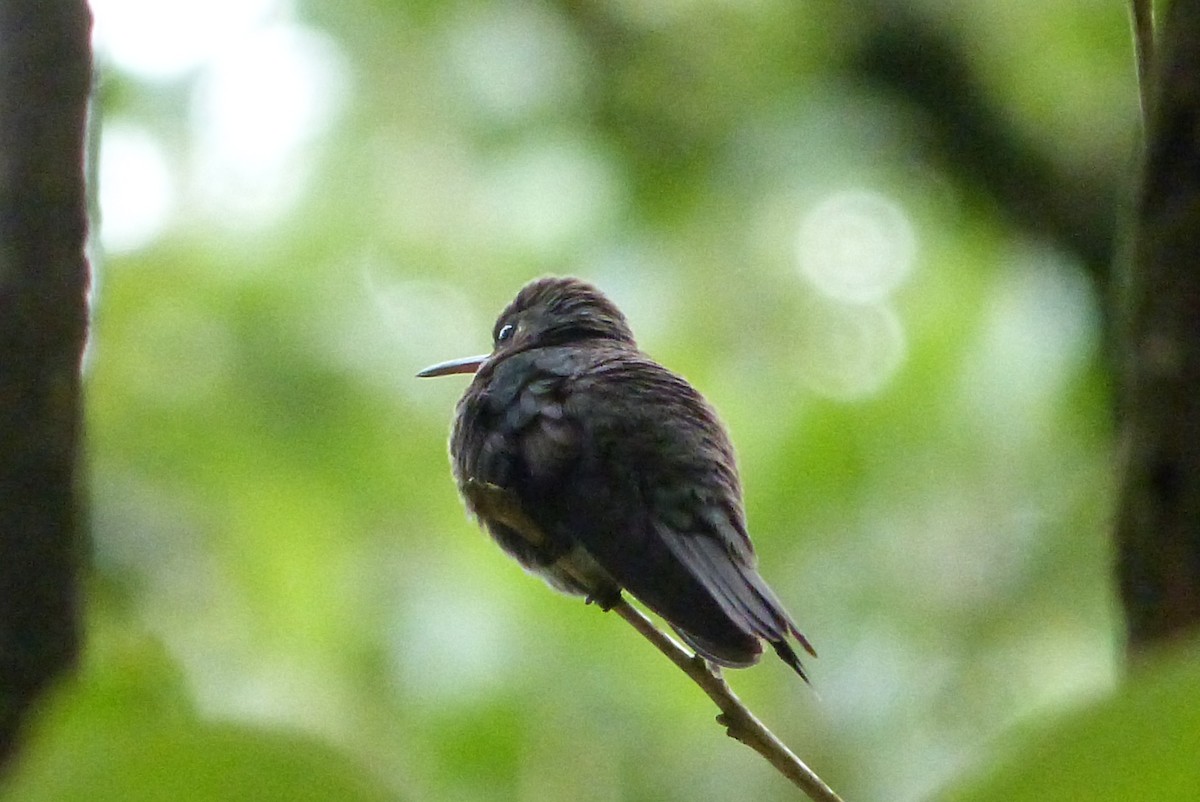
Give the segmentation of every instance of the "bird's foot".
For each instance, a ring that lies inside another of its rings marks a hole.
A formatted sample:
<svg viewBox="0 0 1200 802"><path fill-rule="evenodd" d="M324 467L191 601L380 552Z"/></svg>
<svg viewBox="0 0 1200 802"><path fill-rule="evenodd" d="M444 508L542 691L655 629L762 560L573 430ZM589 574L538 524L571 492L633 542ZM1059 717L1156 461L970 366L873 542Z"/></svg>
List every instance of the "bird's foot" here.
<svg viewBox="0 0 1200 802"><path fill-rule="evenodd" d="M614 592L607 590L588 594L585 598L585 604L596 604L604 613L609 611L621 600L621 593L619 589Z"/></svg>

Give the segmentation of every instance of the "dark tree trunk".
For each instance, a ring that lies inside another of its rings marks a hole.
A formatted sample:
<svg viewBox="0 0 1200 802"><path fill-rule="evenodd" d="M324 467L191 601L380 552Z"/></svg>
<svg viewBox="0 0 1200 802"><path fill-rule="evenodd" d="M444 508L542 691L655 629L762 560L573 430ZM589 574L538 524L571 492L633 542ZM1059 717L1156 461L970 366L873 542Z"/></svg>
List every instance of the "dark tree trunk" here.
<svg viewBox="0 0 1200 802"><path fill-rule="evenodd" d="M1117 525L1120 583L1132 654L1195 631L1200 621L1200 0L1175 0L1170 5L1156 54L1145 158L1136 206L1131 273L1122 304L1123 321L1118 382L1118 409L1122 441L1122 483Z"/></svg>
<svg viewBox="0 0 1200 802"><path fill-rule="evenodd" d="M13 755L18 731L32 705L52 681L74 665L79 643L78 580L82 514L79 490L80 436L80 359L85 338L87 270L84 254L86 210L82 159L91 75L90 14L83 0L0 0L0 767Z"/></svg>

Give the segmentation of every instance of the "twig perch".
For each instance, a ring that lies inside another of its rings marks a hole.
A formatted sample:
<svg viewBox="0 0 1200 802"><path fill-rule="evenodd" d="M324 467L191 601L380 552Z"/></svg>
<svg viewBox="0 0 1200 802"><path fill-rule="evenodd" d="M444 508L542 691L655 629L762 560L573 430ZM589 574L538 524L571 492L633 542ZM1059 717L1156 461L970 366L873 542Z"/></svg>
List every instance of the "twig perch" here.
<svg viewBox="0 0 1200 802"><path fill-rule="evenodd" d="M723 679L712 671L703 659L694 655L657 627L642 613L621 597L611 608L668 658L708 695L721 711L717 719L726 729L727 735L755 750L791 782L802 790L815 802L842 802L841 798L746 707Z"/></svg>
<svg viewBox="0 0 1200 802"><path fill-rule="evenodd" d="M665 655L708 695L722 712L716 719L725 727L728 735L755 750L782 774L816 802L842 802L841 798L816 774L810 769L751 712L733 692L723 678L713 672L702 658L694 655L658 628L642 613L618 594L616 601L602 606L615 612ZM461 491L471 499L472 505L488 519L502 523L535 544L545 542L545 536L538 525L528 516L512 493L498 486L468 478Z"/></svg>

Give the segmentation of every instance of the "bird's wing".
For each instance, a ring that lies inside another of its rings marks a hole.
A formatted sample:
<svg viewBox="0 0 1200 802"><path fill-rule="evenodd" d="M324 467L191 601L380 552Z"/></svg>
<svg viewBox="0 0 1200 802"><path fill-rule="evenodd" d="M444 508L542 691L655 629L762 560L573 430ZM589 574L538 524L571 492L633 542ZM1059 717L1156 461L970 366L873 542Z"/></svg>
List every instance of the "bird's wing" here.
<svg viewBox="0 0 1200 802"><path fill-rule="evenodd" d="M580 438L575 464L558 490L566 503L559 505L560 525L567 526L612 578L665 618L705 655L736 666L754 662L761 650L757 637L785 645L789 632L808 645L758 571L743 519L740 487L732 446L713 409L686 381L648 359L625 352L597 362L572 380L561 404L565 420L573 421Z"/></svg>
<svg viewBox="0 0 1200 802"><path fill-rule="evenodd" d="M573 355L536 352L521 353L498 365L484 395L474 399L462 410L453 436L452 451L466 459L459 482L471 479L502 487L524 497L550 477L559 476L578 453L582 441L578 423L567 418L563 409L564 384L576 367Z"/></svg>

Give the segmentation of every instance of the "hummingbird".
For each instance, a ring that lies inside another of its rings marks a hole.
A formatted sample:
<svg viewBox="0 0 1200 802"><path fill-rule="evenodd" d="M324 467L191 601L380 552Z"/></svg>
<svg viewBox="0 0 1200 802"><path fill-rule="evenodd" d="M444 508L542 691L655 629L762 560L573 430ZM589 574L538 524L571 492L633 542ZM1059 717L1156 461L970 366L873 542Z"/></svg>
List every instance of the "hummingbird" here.
<svg viewBox="0 0 1200 802"><path fill-rule="evenodd" d="M808 679L791 640L815 657L815 651L756 568L756 556L747 531L734 448L715 410L689 382L640 352L625 316L599 289L575 277L545 277L526 284L494 322L491 353L438 363L417 373L421 378L473 372L473 379L457 405L450 441L453 474L466 507L504 551L553 587L609 609L625 590L660 617L699 655L717 666L745 667L758 663L765 641L801 678Z"/></svg>

